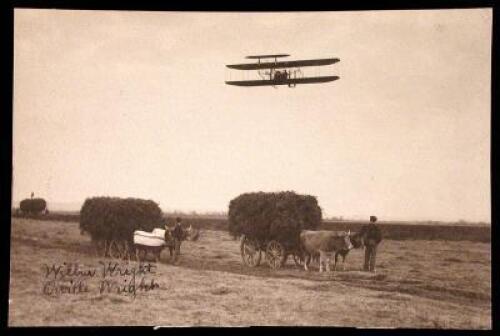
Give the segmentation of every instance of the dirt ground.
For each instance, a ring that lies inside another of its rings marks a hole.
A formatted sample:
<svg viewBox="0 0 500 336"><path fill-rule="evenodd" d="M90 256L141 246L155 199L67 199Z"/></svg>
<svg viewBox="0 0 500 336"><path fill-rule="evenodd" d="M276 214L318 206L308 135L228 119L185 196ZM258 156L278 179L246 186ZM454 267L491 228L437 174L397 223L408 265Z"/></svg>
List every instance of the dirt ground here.
<svg viewBox="0 0 500 336"><path fill-rule="evenodd" d="M319 274L317 267L307 272L290 261L280 270L271 270L264 262L258 268L249 268L243 265L239 254L239 241L233 239L224 231L202 231L199 241L183 243L179 262L173 265L167 250L163 250L160 262L153 266L154 272L144 276L147 281L153 280L157 285L152 290L137 290L135 297L129 293L99 292L102 279L99 275L103 264L116 261L96 257L93 253L89 237L79 233L78 223L70 223L12 218L11 261L9 304L9 326L122 326L126 325L173 326L316 325L320 326L491 329L491 245L487 243L459 241L404 241L384 240L379 248L376 274L367 273L360 270L363 258L363 250L354 250L348 255L345 271L338 271L333 274ZM78 264L80 270L97 270L96 277L68 276L63 282L84 280L88 291L55 295L46 290L52 275L47 276L47 266ZM139 263L119 261L119 267L133 269ZM127 283L131 278L124 276L114 278Z"/></svg>

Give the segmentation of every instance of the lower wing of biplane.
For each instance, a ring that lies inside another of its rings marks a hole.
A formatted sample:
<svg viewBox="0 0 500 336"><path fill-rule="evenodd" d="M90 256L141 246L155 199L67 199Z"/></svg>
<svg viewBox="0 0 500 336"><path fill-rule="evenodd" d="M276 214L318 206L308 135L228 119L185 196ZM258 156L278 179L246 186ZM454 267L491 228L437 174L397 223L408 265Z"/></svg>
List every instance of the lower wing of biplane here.
<svg viewBox="0 0 500 336"><path fill-rule="evenodd" d="M318 77L313 77L291 78L280 80L269 79L255 80L229 81L224 82L229 85L242 86L256 86L283 85L294 86L297 84L305 84L324 83L334 81L340 78L337 76L322 76Z"/></svg>
<svg viewBox="0 0 500 336"><path fill-rule="evenodd" d="M311 59L307 60L285 61L278 61L278 58L288 57L288 54L279 54L275 55L269 55L247 56L248 59L258 59L257 63L234 64L226 65L228 68L238 70L257 70L261 79L243 80L234 80L226 81L226 84L238 86L268 86L287 85L294 88L297 84L305 84L324 83L333 81L340 78L337 76L303 76L300 67L310 67L331 65L341 61L337 58ZM275 60L261 62L267 59L273 59Z"/></svg>

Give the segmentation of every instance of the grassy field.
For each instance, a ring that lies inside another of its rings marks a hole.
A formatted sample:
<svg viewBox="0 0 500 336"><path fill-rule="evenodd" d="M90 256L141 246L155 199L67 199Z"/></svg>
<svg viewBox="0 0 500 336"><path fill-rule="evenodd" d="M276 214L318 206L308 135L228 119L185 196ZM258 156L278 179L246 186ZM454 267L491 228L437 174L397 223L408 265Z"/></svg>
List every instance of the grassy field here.
<svg viewBox="0 0 500 336"><path fill-rule="evenodd" d="M45 265L68 263L78 263L82 269L97 267L102 259L93 256L89 236L80 235L77 222L39 221L31 219L12 218L12 229L9 320L9 326L162 325L179 326L306 325L373 327L491 329L491 244L482 242L427 240L384 240L379 248L377 273L371 274L360 271L363 255L363 250L354 250L349 254L345 271L339 271L334 274L319 274L316 268L308 272L295 266L291 260L281 270L272 270L266 265L251 269L242 265L239 253L239 242L232 239L226 231L204 230L198 242L184 242L178 264L173 264L166 249L151 276L160 287L149 291L138 291L134 300L130 295L98 292L99 278L90 278L87 283L91 291L78 294L63 294L57 297L44 295ZM136 262L131 262L128 267L138 266ZM121 266L127 267L126 262L120 262Z"/></svg>

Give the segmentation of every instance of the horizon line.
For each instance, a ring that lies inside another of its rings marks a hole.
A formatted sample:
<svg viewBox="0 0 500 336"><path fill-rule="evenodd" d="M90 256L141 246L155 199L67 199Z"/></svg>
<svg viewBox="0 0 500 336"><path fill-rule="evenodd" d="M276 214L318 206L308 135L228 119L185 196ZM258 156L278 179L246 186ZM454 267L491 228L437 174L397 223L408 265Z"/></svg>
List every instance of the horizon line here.
<svg viewBox="0 0 500 336"><path fill-rule="evenodd" d="M404 218L386 216L387 220L383 220L383 217L379 216L381 222L401 221L402 222L432 222L455 223L465 222L466 223L485 223L491 225L491 220L477 220L455 219L456 220L448 219L444 220L442 219ZM159 205L163 213L169 214L170 213L177 213L189 216L212 215L220 215L227 216L228 212L227 210L203 210L199 209L197 210L189 209L185 210L179 209L164 209ZM74 201L68 202L47 201L47 204L68 205L67 210L56 206L52 211L64 211L73 212L80 211L80 207L83 202ZM323 214L323 219L329 220L352 221L359 221L366 217L362 215L352 215L348 216L342 215L337 215ZM20 201L13 201L11 205L12 210L16 208L15 204L19 204ZM77 203L81 205L76 207ZM367 217L365 221L369 221Z"/></svg>

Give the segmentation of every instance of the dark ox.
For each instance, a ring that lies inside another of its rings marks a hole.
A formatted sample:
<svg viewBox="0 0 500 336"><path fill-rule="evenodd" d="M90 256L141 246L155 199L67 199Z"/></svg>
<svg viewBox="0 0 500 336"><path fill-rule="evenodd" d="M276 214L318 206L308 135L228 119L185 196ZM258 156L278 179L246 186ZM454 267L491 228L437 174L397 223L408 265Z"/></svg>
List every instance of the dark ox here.
<svg viewBox="0 0 500 336"><path fill-rule="evenodd" d="M320 265L319 272L323 272L323 263L326 263L326 271L330 273L330 260L334 255L337 252L344 250L349 250L353 248L350 238L350 232L341 235L337 232L327 231L313 231L303 230L300 234L300 241L301 249L306 258L304 265L305 271L309 270L307 266L312 256L319 254L320 259L319 262Z"/></svg>
<svg viewBox="0 0 500 336"><path fill-rule="evenodd" d="M364 236L359 233L355 233L350 235L350 240L353 246L353 248L360 248L364 246ZM350 250L351 249L344 249L337 251L335 254L334 266L334 270L336 270L337 265L338 261L338 257L341 256L342 258L342 269L345 270L345 261L346 257Z"/></svg>

